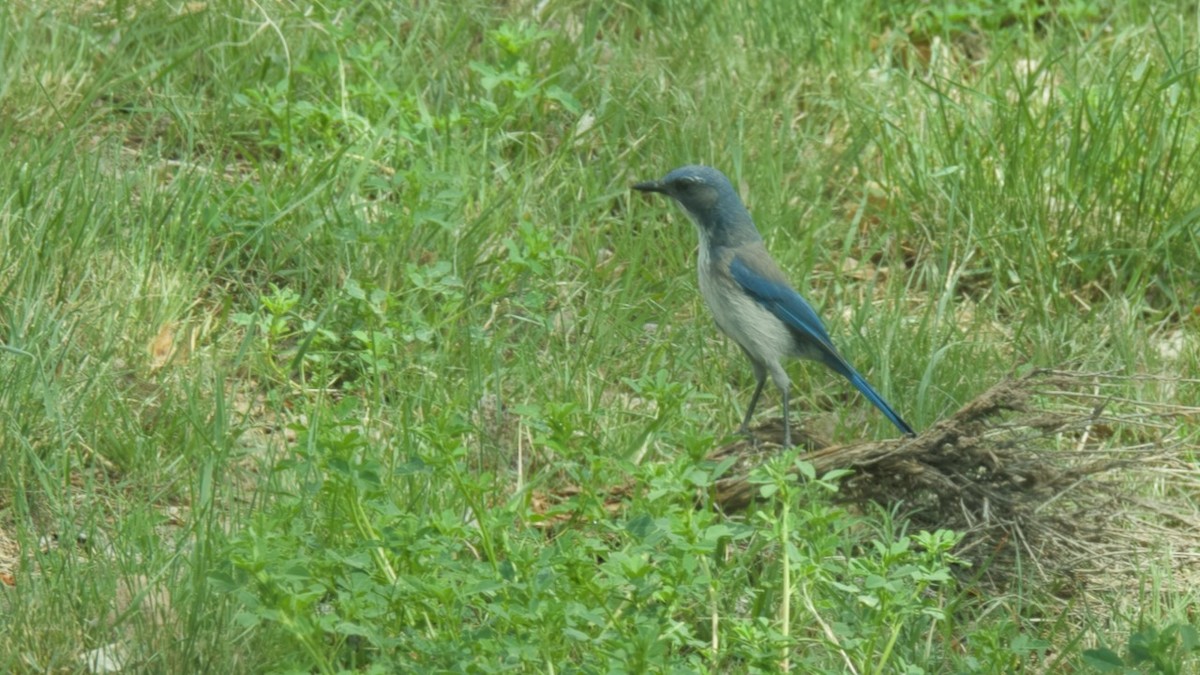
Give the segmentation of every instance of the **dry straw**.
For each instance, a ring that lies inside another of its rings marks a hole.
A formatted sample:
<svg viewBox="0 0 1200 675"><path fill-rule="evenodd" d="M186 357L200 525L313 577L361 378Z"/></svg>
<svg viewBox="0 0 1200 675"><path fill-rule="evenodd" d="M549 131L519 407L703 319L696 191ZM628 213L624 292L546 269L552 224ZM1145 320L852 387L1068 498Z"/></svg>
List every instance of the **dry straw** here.
<svg viewBox="0 0 1200 675"><path fill-rule="evenodd" d="M920 529L946 528L966 533L957 555L972 561L988 583L1002 586L1019 574L1028 582L1030 573L1062 589L1122 583L1121 575L1135 572L1152 557L1169 556L1175 570L1187 577L1200 562L1200 521L1193 501L1200 487L1200 408L1161 400L1176 398L1183 391L1200 392L1200 380L1156 378L1042 369L1005 379L915 438L831 446L809 438L812 450L804 456L821 473L836 469L852 469L854 474L842 482L842 496L849 501L900 506L913 526ZM743 473L720 481L715 501L728 512L746 508L758 490ZM762 443L743 441L718 449L714 459L736 454L750 462L750 453L762 453ZM780 431L770 427L759 430L759 439L773 440Z"/></svg>

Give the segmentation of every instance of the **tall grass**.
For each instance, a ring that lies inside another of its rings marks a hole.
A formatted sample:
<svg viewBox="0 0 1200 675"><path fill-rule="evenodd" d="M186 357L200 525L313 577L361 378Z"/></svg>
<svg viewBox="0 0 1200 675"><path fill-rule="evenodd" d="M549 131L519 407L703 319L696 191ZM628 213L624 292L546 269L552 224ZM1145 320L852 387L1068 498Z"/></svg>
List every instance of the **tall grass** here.
<svg viewBox="0 0 1200 675"><path fill-rule="evenodd" d="M791 452L761 471L763 505L744 519L693 508L724 470L701 458L736 426L754 379L738 351L717 336L695 289L692 227L668 208L630 196L628 185L692 161L722 167L743 193L772 252L827 319L837 343L918 429L930 425L1022 363L1079 365L1135 373L1196 372L1195 299L1200 291L1200 166L1195 8L1171 3L983 3L951 8L913 2L589 3L537 3L6 3L0 15L0 449L0 570L12 576L0 602L0 667L12 672L91 668L102 658L147 671L529 670L770 671L785 663L802 672L1011 672L1027 665L1082 664L1081 648L1186 619L1187 588L1155 589L1155 610L1080 621L1034 585L1005 598L977 598L953 552L955 534L907 532L899 512L848 513L831 500L837 477L795 485ZM892 433L887 422L828 373L794 364L800 422L843 439ZM637 487L614 516L598 495L626 481ZM573 501L547 505L545 494L566 484L580 488Z"/></svg>

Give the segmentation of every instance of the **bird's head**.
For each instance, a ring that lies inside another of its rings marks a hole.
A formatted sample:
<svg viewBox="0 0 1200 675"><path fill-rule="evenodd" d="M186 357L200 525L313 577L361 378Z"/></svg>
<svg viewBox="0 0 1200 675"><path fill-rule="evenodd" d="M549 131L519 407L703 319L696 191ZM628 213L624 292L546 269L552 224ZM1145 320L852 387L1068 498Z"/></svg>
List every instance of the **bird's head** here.
<svg viewBox="0 0 1200 675"><path fill-rule="evenodd" d="M636 183L632 188L644 192L656 192L674 198L695 223L706 241L723 245L742 243L760 238L742 201L728 178L720 171L712 167L697 165L690 165L675 169L661 179Z"/></svg>

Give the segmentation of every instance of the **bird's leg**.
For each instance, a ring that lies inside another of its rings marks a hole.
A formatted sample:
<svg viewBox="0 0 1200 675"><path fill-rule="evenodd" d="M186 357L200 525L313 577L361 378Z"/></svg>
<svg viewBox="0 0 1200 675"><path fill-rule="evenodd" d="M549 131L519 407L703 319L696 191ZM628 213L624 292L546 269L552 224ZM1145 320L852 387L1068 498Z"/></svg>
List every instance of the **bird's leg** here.
<svg viewBox="0 0 1200 675"><path fill-rule="evenodd" d="M760 374L756 372L757 378L757 384L738 432L744 434L749 434L749 424L763 389L766 382L766 377L765 372Z"/></svg>
<svg viewBox="0 0 1200 675"><path fill-rule="evenodd" d="M782 401L784 432L784 448L790 448L792 445L790 429L789 402L790 397L788 388L783 388L782 393Z"/></svg>
<svg viewBox="0 0 1200 675"><path fill-rule="evenodd" d="M765 384L767 376L767 369L747 351L743 347L743 351L751 362L754 374L756 378L756 388L747 409L741 425L739 429L739 433L749 435L749 424Z"/></svg>
<svg viewBox="0 0 1200 675"><path fill-rule="evenodd" d="M784 431L783 446L788 449L792 445L790 425L789 405L790 401L790 382L785 371L780 364L776 363L770 366L770 373L772 378L780 392L782 400L782 408Z"/></svg>

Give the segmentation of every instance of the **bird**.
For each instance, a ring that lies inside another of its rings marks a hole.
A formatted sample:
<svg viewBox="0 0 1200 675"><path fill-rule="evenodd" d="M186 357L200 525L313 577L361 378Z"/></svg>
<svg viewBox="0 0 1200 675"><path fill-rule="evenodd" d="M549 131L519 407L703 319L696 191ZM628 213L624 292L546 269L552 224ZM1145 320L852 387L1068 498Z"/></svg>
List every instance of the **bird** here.
<svg viewBox="0 0 1200 675"><path fill-rule="evenodd" d="M696 226L700 242L698 256L699 289L720 330L738 344L751 363L757 383L738 432L749 435L749 425L769 375L782 397L785 448L792 446L789 416L790 380L782 364L787 357L818 361L847 379L906 436L916 436L914 431L835 348L825 326L810 304L789 283L787 277L768 252L748 210L726 175L713 167L692 164L672 170L661 179L638 182L632 188L643 193L660 193L673 199Z"/></svg>

